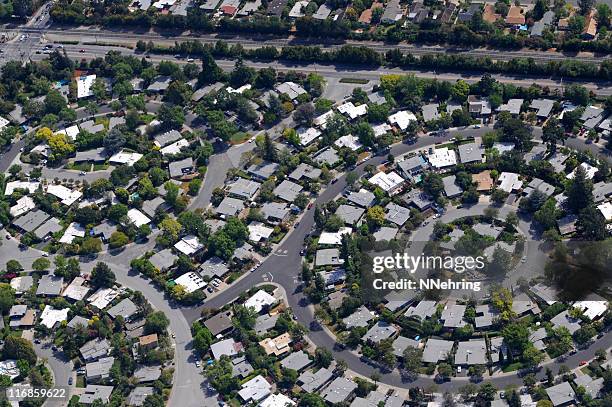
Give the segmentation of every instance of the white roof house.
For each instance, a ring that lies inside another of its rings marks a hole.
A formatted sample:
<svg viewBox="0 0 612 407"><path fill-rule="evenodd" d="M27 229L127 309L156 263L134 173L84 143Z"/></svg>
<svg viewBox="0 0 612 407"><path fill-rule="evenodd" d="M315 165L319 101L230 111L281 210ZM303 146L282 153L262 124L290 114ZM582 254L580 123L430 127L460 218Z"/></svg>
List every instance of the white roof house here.
<svg viewBox="0 0 612 407"><path fill-rule="evenodd" d="M139 210L135 208L133 208L128 210L127 216L129 219L131 223L132 223L137 227L139 227L146 224L149 224L151 221L148 217Z"/></svg>
<svg viewBox="0 0 612 407"><path fill-rule="evenodd" d="M112 288L103 288L99 289L87 299L90 304L101 310L105 308L119 295L118 291Z"/></svg>
<svg viewBox="0 0 612 407"><path fill-rule="evenodd" d="M352 102L347 102L337 107L339 112L346 115L352 120L364 115L367 113L367 105L363 104L356 107Z"/></svg>
<svg viewBox="0 0 612 407"><path fill-rule="evenodd" d="M397 125L402 131L406 130L410 123L417 120L416 116L412 112L406 111L399 111L388 117L389 124Z"/></svg>
<svg viewBox="0 0 612 407"><path fill-rule="evenodd" d="M303 17L305 14L305 10L308 5L310 2L306 0L301 0L303 1L297 1L294 5L290 11L288 15L291 18L296 18Z"/></svg>
<svg viewBox="0 0 612 407"><path fill-rule="evenodd" d="M319 245L337 245L341 244L342 235L350 235L352 232L352 228L348 227L340 228L338 232L321 232L318 242Z"/></svg>
<svg viewBox="0 0 612 407"><path fill-rule="evenodd" d="M28 196L24 196L18 200L15 205L10 208L10 212L11 216L16 217L23 215L36 206L32 198Z"/></svg>
<svg viewBox="0 0 612 407"><path fill-rule="evenodd" d="M438 169L449 167L457 164L457 157L455 151L445 147L443 148L435 149L433 153L427 155L428 160L432 166Z"/></svg>
<svg viewBox="0 0 612 407"><path fill-rule="evenodd" d="M30 193L34 192L39 188L40 184L39 182L23 181L14 181L6 183L5 188L5 196L11 195L17 189L22 189L26 190Z"/></svg>
<svg viewBox="0 0 612 407"><path fill-rule="evenodd" d="M173 143L162 148L160 151L163 155L167 155L176 154L180 153L182 149L188 146L189 146L189 142L185 139L181 139Z"/></svg>
<svg viewBox="0 0 612 407"><path fill-rule="evenodd" d="M322 128L325 129L328 121L328 120L335 115L334 111L330 110L329 111L317 117L313 120L313 124Z"/></svg>
<svg viewBox="0 0 612 407"><path fill-rule="evenodd" d="M54 326L59 322L66 321L68 316L69 308L60 309L56 309L51 306L46 305L40 317L41 319L40 323L45 326L49 329L53 329Z"/></svg>
<svg viewBox="0 0 612 407"><path fill-rule="evenodd" d="M180 285L184 287L187 293L191 293L207 285L202 278L194 272L188 272L179 277L175 279L175 283Z"/></svg>
<svg viewBox="0 0 612 407"><path fill-rule="evenodd" d="M189 235L184 237L178 242L174 246L177 250L186 255L189 256L193 255L204 247L204 245L200 243L197 237L193 235Z"/></svg>
<svg viewBox="0 0 612 407"><path fill-rule="evenodd" d="M597 208L602 214L606 220L607 222L612 221L612 203L610 202L605 202L605 203L598 205Z"/></svg>
<svg viewBox="0 0 612 407"><path fill-rule="evenodd" d="M274 229L266 226L260 222L252 222L248 225L249 235L249 240L256 242L263 240L267 240L274 231Z"/></svg>
<svg viewBox="0 0 612 407"><path fill-rule="evenodd" d="M373 126L372 128L374 132L375 137L380 137L391 131L392 127L387 123L384 123Z"/></svg>
<svg viewBox="0 0 612 407"><path fill-rule="evenodd" d="M61 238L59 243L71 244L76 237L85 237L85 228L78 223L72 222L65 231L63 236Z"/></svg>
<svg viewBox="0 0 612 407"><path fill-rule="evenodd" d="M17 364L17 360L10 359L8 360L0 361L0 375L7 376L12 379L16 378L17 377L21 374Z"/></svg>
<svg viewBox="0 0 612 407"><path fill-rule="evenodd" d="M6 119L4 117L0 117L0 131L7 127L10 122Z"/></svg>
<svg viewBox="0 0 612 407"><path fill-rule="evenodd" d="M87 75L85 76L81 76L76 79L77 87L77 97L78 99L90 97L93 95L92 89L91 89L96 79L96 75Z"/></svg>
<svg viewBox="0 0 612 407"><path fill-rule="evenodd" d="M499 185L499 189L509 193L518 190L522 187L522 183L519 179L519 175L515 173L506 172L502 172L498 179Z"/></svg>
<svg viewBox="0 0 612 407"><path fill-rule="evenodd" d="M139 160L143 157L143 154L137 153L132 153L122 150L109 158L109 162L112 164L120 164L125 165L132 166Z"/></svg>
<svg viewBox="0 0 612 407"><path fill-rule="evenodd" d="M338 148L346 147L352 150L352 151L356 151L362 147L362 145L357 137L350 134L348 134L337 139L334 143Z"/></svg>
<svg viewBox="0 0 612 407"><path fill-rule="evenodd" d="M279 393L280 394L271 394L264 400L258 405L261 407L291 407L296 405L296 403L288 397L284 395Z"/></svg>
<svg viewBox="0 0 612 407"><path fill-rule="evenodd" d="M582 310L583 314L592 320L593 320L601 316L606 312L607 308L607 301L603 300L604 301L594 301L586 300L584 301L579 301L573 304L574 307Z"/></svg>
<svg viewBox="0 0 612 407"><path fill-rule="evenodd" d="M314 128L310 127L311 128L300 128L297 130L297 134L300 140L300 145L304 146L308 146L311 143L321 135L320 131Z"/></svg>
<svg viewBox="0 0 612 407"><path fill-rule="evenodd" d="M584 169L584 170L586 174L586 178L589 179L593 179L593 178L598 171L598 168L591 165L585 162L584 162L579 165ZM575 176L576 171L578 167L576 167L571 173L567 175L568 180L569 179L573 179Z"/></svg>
<svg viewBox="0 0 612 407"><path fill-rule="evenodd" d="M75 190L72 190L62 185L51 184L47 186L47 193L51 194L55 196L61 200L62 204L69 206L81 198L83 194L79 191Z"/></svg>
<svg viewBox="0 0 612 407"><path fill-rule="evenodd" d="M258 314L264 307L273 305L277 301L276 298L269 294L263 290L258 290L253 296L248 299L244 302L245 307L250 307L254 309Z"/></svg>
<svg viewBox="0 0 612 407"><path fill-rule="evenodd" d="M271 394L272 387L263 376L258 375L242 385L242 389L238 393L241 398L246 402L253 401L259 401Z"/></svg>
<svg viewBox="0 0 612 407"><path fill-rule="evenodd" d="M378 186L390 195L392 195L396 192L401 188L405 181L402 177L393 171L388 173L380 172L377 173L368 180L371 183Z"/></svg>

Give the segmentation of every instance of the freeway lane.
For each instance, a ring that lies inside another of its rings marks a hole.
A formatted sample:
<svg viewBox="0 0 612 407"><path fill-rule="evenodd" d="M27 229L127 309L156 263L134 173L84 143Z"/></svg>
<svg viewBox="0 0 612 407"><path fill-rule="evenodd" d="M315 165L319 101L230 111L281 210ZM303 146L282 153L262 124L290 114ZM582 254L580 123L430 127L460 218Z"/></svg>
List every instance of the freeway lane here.
<svg viewBox="0 0 612 407"><path fill-rule="evenodd" d="M348 45L369 47L381 52L398 49L403 52L415 55L436 54L448 53L491 58L495 60L508 60L514 58L532 58L537 61L545 61L573 59L577 61L599 63L604 59L609 59L611 55L593 55L589 53L572 54L553 51L540 51L527 49L517 50L500 50L484 48L462 49L456 47L416 45L405 43L391 44L375 41L356 41L352 40L338 41L323 39L314 39L294 37L282 38L270 36L246 36L242 34L231 35L223 34L203 34L189 33L185 34L161 33L153 31L139 32L104 29L93 27L28 27L21 30L22 32L48 36L49 39L76 40L83 42L107 42L130 43L134 45L138 40L153 41L157 44L173 45L177 41L191 41L196 40L206 44L211 44L221 40L229 44L239 44L245 48L255 48L263 46L274 46L280 48L285 46L312 45L322 46L327 49L333 49Z"/></svg>
<svg viewBox="0 0 612 407"><path fill-rule="evenodd" d="M259 62L244 60L245 64L257 69L272 67L279 71L293 71L314 72L326 77L335 78L348 78L363 79L371 81L378 81L381 75L392 74L413 74L419 77L424 78L452 81L462 79L469 83L474 83L481 79L483 73L442 73L434 71L404 70L406 69L381 67L377 68L365 68L346 65L301 64L287 61L277 61ZM578 83L595 93L602 96L612 95L612 82L606 81L592 81L546 78L539 77L493 74L492 77L501 82L518 86L526 87L535 84L553 89L563 90L568 83ZM74 60L84 59L88 60L105 56L108 51L117 51L127 55L143 56L128 48L104 45L64 45L67 55ZM149 60L156 63L167 59L184 65L188 62L183 58L176 59L171 55L151 55ZM228 60L217 60L217 64L226 71L231 71L236 61ZM36 60L46 59L47 55L41 54L33 54L31 59ZM80 52L81 48L85 52Z"/></svg>

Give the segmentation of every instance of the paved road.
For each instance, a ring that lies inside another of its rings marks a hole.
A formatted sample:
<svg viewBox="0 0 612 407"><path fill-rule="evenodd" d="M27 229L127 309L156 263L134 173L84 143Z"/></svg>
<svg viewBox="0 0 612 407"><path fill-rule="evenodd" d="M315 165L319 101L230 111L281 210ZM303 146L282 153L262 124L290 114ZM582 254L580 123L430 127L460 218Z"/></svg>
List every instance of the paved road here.
<svg viewBox="0 0 612 407"><path fill-rule="evenodd" d="M304 64L285 61L273 61L265 62L245 61L245 64L257 69L272 67L279 71L293 71L314 72L329 78L345 78L362 79L375 82L379 81L381 75L390 74L412 74L423 78L443 80L452 82L461 79L473 84L481 79L483 73L453 73L382 67L376 68L366 68L340 64L331 65L315 64ZM491 75L500 82L525 87L535 84L561 90L570 83L578 83L597 94L604 96L612 95L612 83L608 81L599 81L575 80L566 78L562 80L548 77L540 77L524 75L519 76L496 74ZM115 46L99 45L64 45L67 55L74 60L86 59L87 60L105 56L110 50L118 51L126 55L141 55L130 49ZM155 55L150 55L150 61L157 63L163 60L169 60L181 64L187 64L186 59L182 58L178 59L171 55ZM234 67L236 61L226 60L217 60L217 64L226 71L231 71ZM42 54L32 54L32 60L44 60L47 56ZM81 53L82 48L85 52Z"/></svg>
<svg viewBox="0 0 612 407"><path fill-rule="evenodd" d="M47 360L47 364L53 373L54 379L54 386L61 387L68 387L73 390L76 384L75 380L71 386L68 385L69 378L73 376L73 362L64 356L62 352L57 352L52 350L52 345L49 341L48 343L34 344L37 356L40 358L44 358ZM48 399L44 404L45 407L62 407L68 404L66 401Z"/></svg>
<svg viewBox="0 0 612 407"><path fill-rule="evenodd" d="M50 38L60 38L64 40L76 40L86 43L117 43L134 45L138 40L151 41L165 45L172 45L176 42L191 41L195 40L205 44L213 44L220 40L230 44L239 44L245 48L256 48L264 46L273 46L279 48L290 46L318 45L328 49L333 49L348 45L369 47L383 53L392 50L398 49L404 53L410 53L415 55L436 54L460 54L478 57L486 57L496 60L508 60L514 58L530 58L542 62L557 60L573 59L584 62L600 63L604 59L608 59L609 55L595 55L588 53L565 53L553 51L542 51L526 49L516 50L500 50L484 48L477 48L471 49L467 47L417 45L408 43L388 44L376 41L366 41L323 39L312 39L295 37L277 38L271 36L212 34L193 34L159 33L154 31L140 32L91 27L57 27L24 27L23 32L39 35L43 34Z"/></svg>

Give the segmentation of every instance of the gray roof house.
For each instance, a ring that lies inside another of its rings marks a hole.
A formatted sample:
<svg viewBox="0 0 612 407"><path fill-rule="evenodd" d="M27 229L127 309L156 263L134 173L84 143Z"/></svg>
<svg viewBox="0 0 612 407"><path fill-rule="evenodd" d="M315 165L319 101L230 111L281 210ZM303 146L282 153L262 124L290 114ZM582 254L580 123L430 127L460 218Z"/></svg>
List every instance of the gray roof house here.
<svg viewBox="0 0 612 407"><path fill-rule="evenodd" d="M445 177L442 179L444 186L444 192L448 198L454 198L462 194L464 190L460 186L456 184L456 175Z"/></svg>
<svg viewBox="0 0 612 407"><path fill-rule="evenodd" d="M220 258L215 256L208 259L203 263L201 264L199 272L202 277L207 276L211 278L217 277L221 277L229 272L229 268L225 262Z"/></svg>
<svg viewBox="0 0 612 407"><path fill-rule="evenodd" d="M334 381L327 386L322 392L321 395L327 402L332 404L339 403L346 401L349 399L357 387L356 383L346 378L342 377L337 377Z"/></svg>
<svg viewBox="0 0 612 407"><path fill-rule="evenodd" d="M247 170L248 173L255 178L264 181L271 177L279 167L279 164L271 162L264 162L260 164L254 164L250 166Z"/></svg>
<svg viewBox="0 0 612 407"><path fill-rule="evenodd" d="M49 218L49 215L41 210L37 209L34 209L22 216L14 220L13 220L12 224L25 232L30 232L34 230L42 224L46 220Z"/></svg>
<svg viewBox="0 0 612 407"><path fill-rule="evenodd" d="M38 283L36 294L38 296L58 296L61 291L63 283L63 277L61 277L49 274L46 274L41 277Z"/></svg>
<svg viewBox="0 0 612 407"><path fill-rule="evenodd" d="M594 129L604 118L603 116L604 110L601 108L592 105L587 107L586 107L580 119L583 123L583 127L590 129Z"/></svg>
<svg viewBox="0 0 612 407"><path fill-rule="evenodd" d="M376 199L373 193L365 189L361 189L358 193L353 191L348 194L347 200L357 205L362 207L367 208L373 205Z"/></svg>
<svg viewBox="0 0 612 407"><path fill-rule="evenodd" d="M189 157L179 161L170 162L169 167L170 177L175 178L180 178L187 174L191 174L193 171L193 158Z"/></svg>
<svg viewBox="0 0 612 407"><path fill-rule="evenodd" d="M134 388L127 398L128 405L133 406L142 406L147 396L154 394L154 390L153 387L147 387L142 386Z"/></svg>
<svg viewBox="0 0 612 407"><path fill-rule="evenodd" d="M476 339L472 340L459 342L455 353L454 362L455 365L485 365L487 361L486 343L484 339Z"/></svg>
<svg viewBox="0 0 612 407"><path fill-rule="evenodd" d="M305 163L300 163L288 176L289 178L299 182L303 178L307 178L311 180L315 180L319 178L322 172L321 170L310 165Z"/></svg>
<svg viewBox="0 0 612 407"><path fill-rule="evenodd" d="M105 379L109 376L110 370L113 365L115 358L113 357L103 357L94 362L86 363L86 376L88 381L97 381Z"/></svg>
<svg viewBox="0 0 612 407"><path fill-rule="evenodd" d="M276 222L281 222L285 221L289 213L289 209L285 203L270 202L266 202L260 209L261 214L263 215L266 221L275 223Z"/></svg>
<svg viewBox="0 0 612 407"><path fill-rule="evenodd" d="M555 407L568 405L575 402L575 393L569 382L563 382L559 384L545 389L548 396L550 400Z"/></svg>
<svg viewBox="0 0 612 407"><path fill-rule="evenodd" d="M220 215L231 216L235 216L239 213L244 209L244 205L243 201L238 199L229 197L225 197L219 205L215 210L216 213Z"/></svg>
<svg viewBox="0 0 612 407"><path fill-rule="evenodd" d="M425 345L422 356L423 362L428 363L436 363L441 360L445 360L453 347L454 342L434 338L430 338Z"/></svg>
<svg viewBox="0 0 612 407"><path fill-rule="evenodd" d="M300 185L287 180L283 180L274 190L273 193L278 197L288 202L293 202L304 188Z"/></svg>
<svg viewBox="0 0 612 407"><path fill-rule="evenodd" d="M141 366L136 369L134 373L134 377L136 378L139 383L151 382L157 380L161 375L162 370L161 366Z"/></svg>
<svg viewBox="0 0 612 407"><path fill-rule="evenodd" d="M112 392L114 387L110 386L96 385L88 384L79 398L79 403L85 404L87 405L91 404L96 400L101 400L104 405L108 403Z"/></svg>
<svg viewBox="0 0 612 407"><path fill-rule="evenodd" d="M178 257L169 249L165 249L155 253L155 254L148 259L158 270L164 270L170 268Z"/></svg>
<svg viewBox="0 0 612 407"><path fill-rule="evenodd" d="M466 144L462 144L458 147L461 163L480 163L483 161L483 157L484 151L483 147L474 143L470 143Z"/></svg>
<svg viewBox="0 0 612 407"><path fill-rule="evenodd" d="M541 119L547 118L550 114L554 106L554 101L550 99L534 99L530 104L529 108L535 110L536 116Z"/></svg>
<svg viewBox="0 0 612 407"><path fill-rule="evenodd" d="M112 307L107 311L110 316L114 319L118 316L122 316L123 318L127 320L137 312L138 308L129 298L125 298L120 302L116 305Z"/></svg>
<svg viewBox="0 0 612 407"><path fill-rule="evenodd" d="M347 224L350 225L357 223L365 211L365 209L357 207L350 205L343 204L338 207L335 213L337 215Z"/></svg>
<svg viewBox="0 0 612 407"><path fill-rule="evenodd" d="M84 360L88 362L96 360L102 357L107 356L110 350L110 346L109 342L105 339L96 338L84 344L79 350Z"/></svg>
<svg viewBox="0 0 612 407"><path fill-rule="evenodd" d="M154 79L152 83L148 86L147 91L156 92L164 92L168 87L172 80L173 79L169 76L158 76L158 77Z"/></svg>
<svg viewBox="0 0 612 407"><path fill-rule="evenodd" d="M399 335L394 341L392 345L393 347L393 351L394 355L398 357L402 357L405 350L409 347L418 348L419 342L409 338Z"/></svg>
<svg viewBox="0 0 612 407"><path fill-rule="evenodd" d="M387 3L384 11L380 21L384 24L392 24L399 20L403 15L399 0L392 0Z"/></svg>
<svg viewBox="0 0 612 407"><path fill-rule="evenodd" d="M297 380L298 385L307 393L312 393L318 390L333 377L333 372L325 368L321 368L315 372L311 370L307 370L300 375Z"/></svg>
<svg viewBox="0 0 612 407"><path fill-rule="evenodd" d="M427 122L439 119L441 116L439 112L438 111L439 105L436 103L432 104L422 105L422 111L423 119L426 123Z"/></svg>
<svg viewBox="0 0 612 407"><path fill-rule="evenodd" d="M337 266L343 264L344 260L340 256L339 249L335 248L329 249L321 249L316 252L315 264L317 267L322 266L326 266L330 265L333 266Z"/></svg>
<svg viewBox="0 0 612 407"><path fill-rule="evenodd" d="M437 305L435 301L427 300L422 300L415 306L411 307L406 311L404 315L408 317L419 317L422 321L433 316L437 309Z"/></svg>
<svg viewBox="0 0 612 407"><path fill-rule="evenodd" d="M467 323L462 319L466 309L466 305L454 304L448 304L442 312L440 319L444 321L444 327L449 328L457 328L465 326Z"/></svg>
<svg viewBox="0 0 612 407"><path fill-rule="evenodd" d="M205 326L206 326L213 336L225 333L233 327L232 321L232 317L233 313L230 310L221 312L203 322Z"/></svg>
<svg viewBox="0 0 612 407"><path fill-rule="evenodd" d="M379 321L371 327L362 338L365 342L369 341L377 343L381 341L392 337L397 334L398 328L395 326L384 321Z"/></svg>
<svg viewBox="0 0 612 407"><path fill-rule="evenodd" d="M411 214L409 209L391 202L385 207L386 212L385 216L385 220L392 222L401 227L403 225L407 222Z"/></svg>
<svg viewBox="0 0 612 407"><path fill-rule="evenodd" d="M250 200L254 198L258 191L261 185L260 183L242 178L239 178L237 181L231 184L228 193L232 196L243 199Z"/></svg>
<svg viewBox="0 0 612 407"><path fill-rule="evenodd" d="M359 327L363 327L367 326L369 321L371 321L374 317L372 313L363 305L354 312L354 313L343 319L343 321L347 328Z"/></svg>
<svg viewBox="0 0 612 407"><path fill-rule="evenodd" d="M289 355L283 359L282 359L280 363L283 368L292 369L298 371L298 372L305 368L314 362L309 358L308 354L301 350L300 351L294 352Z"/></svg>

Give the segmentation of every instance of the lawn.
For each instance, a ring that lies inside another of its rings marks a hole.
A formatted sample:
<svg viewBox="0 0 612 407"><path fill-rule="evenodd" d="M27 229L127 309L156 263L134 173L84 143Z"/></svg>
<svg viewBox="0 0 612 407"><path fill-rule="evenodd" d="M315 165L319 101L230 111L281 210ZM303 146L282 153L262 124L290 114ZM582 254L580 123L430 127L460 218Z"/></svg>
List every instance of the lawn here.
<svg viewBox="0 0 612 407"><path fill-rule="evenodd" d="M109 165L107 164L94 164L93 169L93 171L98 171L105 170L109 168Z"/></svg>
<svg viewBox="0 0 612 407"><path fill-rule="evenodd" d="M250 138L250 134L243 132L236 132L231 136L230 141L231 144L239 144L244 142Z"/></svg>
<svg viewBox="0 0 612 407"><path fill-rule="evenodd" d="M514 371L521 369L523 365L522 364L521 362L514 362L516 363L512 363L503 367L502 371L505 373L511 372Z"/></svg>
<svg viewBox="0 0 612 407"><path fill-rule="evenodd" d="M366 84L370 81L369 80L356 78L341 78L339 82L341 83L358 84Z"/></svg>
<svg viewBox="0 0 612 407"><path fill-rule="evenodd" d="M76 382L76 387L79 388L85 388L86 386L85 379L84 375L77 375Z"/></svg>
<svg viewBox="0 0 612 407"><path fill-rule="evenodd" d="M86 162L82 162L84 163L71 163L67 165L66 166L67 169L90 172L91 168L91 164Z"/></svg>

